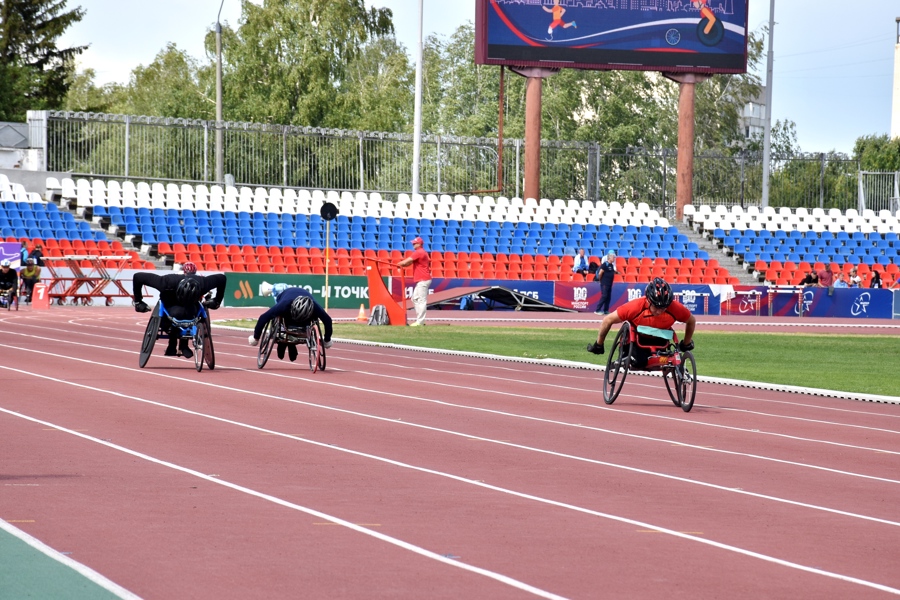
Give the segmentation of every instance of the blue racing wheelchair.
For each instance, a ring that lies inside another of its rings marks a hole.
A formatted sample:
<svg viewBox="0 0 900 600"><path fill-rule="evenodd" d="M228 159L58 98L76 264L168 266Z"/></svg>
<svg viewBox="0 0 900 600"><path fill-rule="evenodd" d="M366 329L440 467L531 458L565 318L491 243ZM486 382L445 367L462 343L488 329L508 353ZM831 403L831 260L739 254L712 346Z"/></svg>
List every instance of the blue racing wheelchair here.
<svg viewBox="0 0 900 600"><path fill-rule="evenodd" d="M288 326L283 316L277 316L269 321L264 328L260 338L257 363L259 369L263 368L276 344L281 344L297 346L302 345L307 346L309 358L309 367L311 372L324 371L327 363L324 341L321 331L321 325L318 319L314 319L305 326Z"/></svg>
<svg viewBox="0 0 900 600"><path fill-rule="evenodd" d="M143 339L139 359L139 368L144 368L148 361L158 338L169 339L172 334L177 332L181 338L191 339L193 345L195 369L200 373L205 363L211 371L215 366L214 346L211 336L210 320L208 310L201 301L197 303L198 308L196 316L189 320L181 320L171 317L160 300L152 311Z"/></svg>

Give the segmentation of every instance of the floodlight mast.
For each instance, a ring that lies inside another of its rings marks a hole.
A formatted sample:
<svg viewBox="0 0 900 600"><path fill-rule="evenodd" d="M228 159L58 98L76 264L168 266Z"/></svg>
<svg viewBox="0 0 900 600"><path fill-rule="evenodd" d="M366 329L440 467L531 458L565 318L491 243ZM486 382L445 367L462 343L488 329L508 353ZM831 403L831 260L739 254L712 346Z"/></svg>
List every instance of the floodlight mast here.
<svg viewBox="0 0 900 600"><path fill-rule="evenodd" d="M414 112L414 140L412 174L412 196L414 200L419 194L419 183L421 152L422 118L422 97L423 75L423 0L419 0L418 43L416 49L416 70Z"/></svg>
<svg viewBox="0 0 900 600"><path fill-rule="evenodd" d="M765 106L766 113L764 131L762 188L761 207L769 207L769 180L770 176L772 105L773 71L773 54L774 12L775 0L770 0L770 7L766 77Z"/></svg>
<svg viewBox="0 0 900 600"><path fill-rule="evenodd" d="M222 120L222 53L220 16L224 4L224 0L222 0L217 17L216 26L216 54L217 58L216 69L216 127L215 138L216 182L222 183L224 180Z"/></svg>

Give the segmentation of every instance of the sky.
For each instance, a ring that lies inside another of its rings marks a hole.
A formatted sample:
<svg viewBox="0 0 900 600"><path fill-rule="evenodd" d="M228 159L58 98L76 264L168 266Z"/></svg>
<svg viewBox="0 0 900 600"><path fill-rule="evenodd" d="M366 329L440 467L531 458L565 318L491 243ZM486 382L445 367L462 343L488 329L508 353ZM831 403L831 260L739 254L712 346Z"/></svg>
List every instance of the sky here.
<svg viewBox="0 0 900 600"><path fill-rule="evenodd" d="M857 137L890 133L894 54L900 5L896 0L872 0L858 5L842 0L777 0L775 10L773 100L772 119L794 121L799 145L804 152L826 152L834 150L850 154ZM221 4L222 22L237 26L240 15L240 0L156 0L152 3L134 0L68 0L68 8L80 6L87 11L83 21L72 26L61 39L61 46L91 45L80 59L79 68L95 68L98 83L126 83L133 68L148 64L170 41L199 60L204 57L203 40L206 31L213 28ZM474 21L475 0L423 0L425 35L449 36L463 23ZM419 0L367 0L365 5L392 8L397 38L412 55L418 39ZM768 24L770 0L750 0L749 29L755 31ZM765 63L760 74L765 81Z"/></svg>

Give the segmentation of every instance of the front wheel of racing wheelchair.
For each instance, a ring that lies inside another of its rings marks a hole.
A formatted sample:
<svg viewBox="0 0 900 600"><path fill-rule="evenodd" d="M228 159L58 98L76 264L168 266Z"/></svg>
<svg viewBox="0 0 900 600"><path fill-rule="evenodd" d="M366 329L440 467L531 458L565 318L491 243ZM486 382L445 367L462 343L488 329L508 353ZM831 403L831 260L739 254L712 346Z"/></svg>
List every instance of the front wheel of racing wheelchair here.
<svg viewBox="0 0 900 600"><path fill-rule="evenodd" d="M690 412L694 403L696 392L696 361L691 351L680 352L680 363L664 371L663 375L669 397L676 406L680 406L684 412Z"/></svg>
<svg viewBox="0 0 900 600"><path fill-rule="evenodd" d="M621 391L630 366L632 347L630 343L630 326L629 322L623 322L621 327L614 340L613 345L610 350L604 375L603 386L604 402L609 405L613 404Z"/></svg>

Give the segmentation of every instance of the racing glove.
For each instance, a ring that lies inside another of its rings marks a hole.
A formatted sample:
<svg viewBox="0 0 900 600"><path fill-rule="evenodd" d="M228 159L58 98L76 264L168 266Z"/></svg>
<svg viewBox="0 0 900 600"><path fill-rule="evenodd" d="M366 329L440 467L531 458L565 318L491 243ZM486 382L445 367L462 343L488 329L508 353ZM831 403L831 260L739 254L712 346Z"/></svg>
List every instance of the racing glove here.
<svg viewBox="0 0 900 600"><path fill-rule="evenodd" d="M600 355L604 353L605 349L603 344L592 343L587 346L588 352Z"/></svg>
<svg viewBox="0 0 900 600"><path fill-rule="evenodd" d="M203 306L211 310L217 310L220 306L220 302L217 300L207 300L203 302Z"/></svg>
<svg viewBox="0 0 900 600"><path fill-rule="evenodd" d="M693 341L687 342L686 344L683 340L681 341L680 341L678 345L679 351L684 352L690 351L694 349L694 345Z"/></svg>
<svg viewBox="0 0 900 600"><path fill-rule="evenodd" d="M132 303L137 313L143 313L150 312L150 307L146 303L142 301Z"/></svg>
<svg viewBox="0 0 900 600"><path fill-rule="evenodd" d="M253 336L255 335L251 334L248 338L248 342L250 346L257 346L258 344L258 339Z"/></svg>

